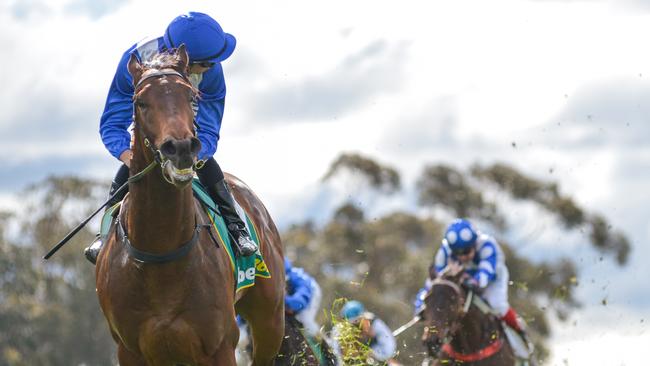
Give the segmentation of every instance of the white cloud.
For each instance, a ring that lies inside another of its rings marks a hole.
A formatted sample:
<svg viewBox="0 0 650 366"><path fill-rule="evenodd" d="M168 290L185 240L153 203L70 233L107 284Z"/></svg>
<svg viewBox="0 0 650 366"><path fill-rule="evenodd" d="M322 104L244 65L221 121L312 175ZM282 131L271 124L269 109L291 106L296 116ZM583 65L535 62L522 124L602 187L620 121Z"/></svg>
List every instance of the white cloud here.
<svg viewBox="0 0 650 366"><path fill-rule="evenodd" d="M625 307L594 305L579 312L566 323L554 322L553 327L556 335L553 344L553 353L549 366L567 366L617 365L636 366L642 366L647 365L646 356L648 342L650 342L650 333L648 327L650 312L634 313Z"/></svg>

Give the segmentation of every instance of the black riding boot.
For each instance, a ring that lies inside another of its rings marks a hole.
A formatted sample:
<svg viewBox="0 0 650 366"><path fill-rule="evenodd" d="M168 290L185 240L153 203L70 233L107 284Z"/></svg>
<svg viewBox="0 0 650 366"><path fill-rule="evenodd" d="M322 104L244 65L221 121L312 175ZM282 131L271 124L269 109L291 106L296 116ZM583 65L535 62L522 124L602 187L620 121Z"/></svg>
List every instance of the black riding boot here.
<svg viewBox="0 0 650 366"><path fill-rule="evenodd" d="M103 244L99 233L98 232L95 238L91 245L84 249L84 255L92 264L96 264L96 261ZM129 171L125 164L118 171L117 175L111 183L108 197L110 198L128 179L129 175ZM128 191L128 187L118 195L109 201L107 205L107 209L122 201Z"/></svg>
<svg viewBox="0 0 650 366"><path fill-rule="evenodd" d="M225 178L208 188L208 191L211 197L219 207L220 211L228 229L235 242L240 254L245 257L252 255L257 251L257 245L251 239L248 233L245 225L236 210L234 199L229 190Z"/></svg>

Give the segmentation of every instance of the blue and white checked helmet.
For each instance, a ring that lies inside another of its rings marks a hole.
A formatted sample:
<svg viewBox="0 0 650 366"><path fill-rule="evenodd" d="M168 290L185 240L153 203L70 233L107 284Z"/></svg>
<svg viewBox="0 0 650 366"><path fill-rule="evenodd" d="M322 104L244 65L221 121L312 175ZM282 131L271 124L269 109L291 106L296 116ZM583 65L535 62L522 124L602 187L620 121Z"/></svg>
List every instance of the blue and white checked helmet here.
<svg viewBox="0 0 650 366"><path fill-rule="evenodd" d="M449 246L452 251L461 251L474 246L478 235L470 222L465 219L455 219L447 228L445 234L445 238Z"/></svg>

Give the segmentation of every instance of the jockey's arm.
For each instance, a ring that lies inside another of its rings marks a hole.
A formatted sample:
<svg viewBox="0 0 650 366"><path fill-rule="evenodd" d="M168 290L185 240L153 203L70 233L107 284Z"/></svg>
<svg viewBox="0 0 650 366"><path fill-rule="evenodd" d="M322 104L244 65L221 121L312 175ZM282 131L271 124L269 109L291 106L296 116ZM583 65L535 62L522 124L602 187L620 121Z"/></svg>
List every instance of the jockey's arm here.
<svg viewBox="0 0 650 366"><path fill-rule="evenodd" d="M419 314L424 304L424 300L426 296L430 290L432 285L432 279L428 278L425 281L424 286L418 290L413 303L415 311L415 315Z"/></svg>
<svg viewBox="0 0 650 366"><path fill-rule="evenodd" d="M285 305L286 309L295 312L299 312L307 307L307 306L311 300L312 295L311 278L301 269L293 267L287 275L287 281L289 285L289 290L285 296Z"/></svg>
<svg viewBox="0 0 650 366"><path fill-rule="evenodd" d="M435 275L437 275L445 269L449 263L450 259L450 254L445 246L441 245L436 254L434 258L434 265L433 263ZM430 272L430 278L432 277Z"/></svg>
<svg viewBox="0 0 650 366"><path fill-rule="evenodd" d="M396 342L389 327L380 319L376 318L372 323L372 327L374 332L374 338L375 342L371 345L372 353L374 358L379 361L385 361L391 358L394 354L396 350Z"/></svg>
<svg viewBox="0 0 650 366"><path fill-rule="evenodd" d="M131 53L135 45L122 55L108 93L104 109L100 121L100 133L102 141L109 152L117 159L121 159L126 151L130 149L130 143L131 137L128 130L133 121L133 99L134 89L132 79L128 71L127 66Z"/></svg>
<svg viewBox="0 0 650 366"><path fill-rule="evenodd" d="M222 69L220 64L217 64L203 74L199 87L200 94L197 101L198 107L196 115L196 120L198 137L201 143L201 149L198 156L199 159L204 159L212 157L216 151L219 138L220 138L220 129L224 112L226 91L225 83Z"/></svg>
<svg viewBox="0 0 650 366"><path fill-rule="evenodd" d="M417 293L413 303L416 316L424 303L424 298L430 289L431 287L431 282L433 278L447 267L449 260L449 254L445 248L442 244L437 251L434 260L433 264L429 268L429 275L425 281L424 285Z"/></svg>
<svg viewBox="0 0 650 366"><path fill-rule="evenodd" d="M480 259L478 265L478 270L473 276L480 288L484 289L492 282L496 279L497 252L494 244L486 241L480 249L478 254Z"/></svg>

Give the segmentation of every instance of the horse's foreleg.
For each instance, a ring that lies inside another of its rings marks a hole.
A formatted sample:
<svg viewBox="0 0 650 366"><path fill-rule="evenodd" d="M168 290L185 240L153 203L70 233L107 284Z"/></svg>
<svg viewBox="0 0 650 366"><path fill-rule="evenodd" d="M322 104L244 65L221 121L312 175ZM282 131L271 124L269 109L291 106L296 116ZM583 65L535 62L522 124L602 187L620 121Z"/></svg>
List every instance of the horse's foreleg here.
<svg viewBox="0 0 650 366"><path fill-rule="evenodd" d="M125 348L122 344L118 344L118 361L120 366L147 366L146 361L142 357L132 353Z"/></svg>
<svg viewBox="0 0 650 366"><path fill-rule="evenodd" d="M210 366L237 366L234 349L229 344L227 347L223 347L216 353Z"/></svg>
<svg viewBox="0 0 650 366"><path fill-rule="evenodd" d="M284 315L283 311L279 311L271 317L259 319L255 322L251 321L251 326L253 342L253 366L272 366L282 342L284 333Z"/></svg>

